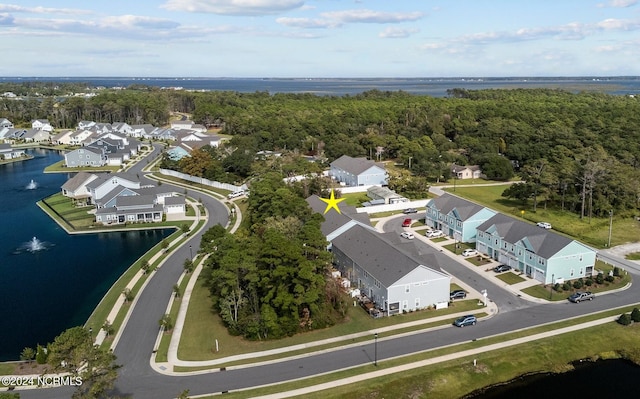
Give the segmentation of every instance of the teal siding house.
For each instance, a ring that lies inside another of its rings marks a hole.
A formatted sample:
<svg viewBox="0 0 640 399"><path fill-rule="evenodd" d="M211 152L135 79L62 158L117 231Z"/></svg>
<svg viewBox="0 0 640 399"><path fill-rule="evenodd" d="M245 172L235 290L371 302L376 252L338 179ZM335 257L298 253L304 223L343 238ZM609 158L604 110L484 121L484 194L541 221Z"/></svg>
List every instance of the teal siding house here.
<svg viewBox="0 0 640 399"><path fill-rule="evenodd" d="M593 276L596 257L595 250L577 241L553 232L502 214L497 214L477 227L476 249L494 259L517 270L542 283L547 284Z"/></svg>
<svg viewBox="0 0 640 399"><path fill-rule="evenodd" d="M496 214L496 212L461 198L449 194L445 194L440 197L432 200L426 205L425 225L440 230L446 235L452 237L458 241L470 243L476 241L477 226L478 227Z"/></svg>

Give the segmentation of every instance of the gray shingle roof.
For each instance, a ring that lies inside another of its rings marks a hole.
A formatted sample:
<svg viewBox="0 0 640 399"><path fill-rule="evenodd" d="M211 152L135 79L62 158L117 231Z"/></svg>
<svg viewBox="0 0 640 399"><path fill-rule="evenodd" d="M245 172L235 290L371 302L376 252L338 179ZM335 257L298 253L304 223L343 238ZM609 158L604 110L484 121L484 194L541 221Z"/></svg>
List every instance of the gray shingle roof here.
<svg viewBox="0 0 640 399"><path fill-rule="evenodd" d="M384 170L384 165L375 163L374 161L368 160L365 158L354 158L344 155L339 158L331 162L331 166L341 169L357 176L363 172L374 166L377 166Z"/></svg>
<svg viewBox="0 0 640 399"><path fill-rule="evenodd" d="M164 199L165 206L166 205L184 205L185 203L185 197L181 196L171 196L173 197L168 197Z"/></svg>
<svg viewBox="0 0 640 399"><path fill-rule="evenodd" d="M548 259L575 240L571 239L556 233L510 217L502 214L496 214L478 227L478 229L484 232L494 226L498 235L504 240L510 243L515 243L525 239L530 243L532 252L547 259Z"/></svg>
<svg viewBox="0 0 640 399"><path fill-rule="evenodd" d="M395 233L381 234L371 231L361 226L355 226L333 240L333 247L339 250L377 279L387 288L418 267L426 267L435 278L448 277L443 273L434 269L443 266L440 262L444 260L444 256L436 251L422 255L420 260L402 251L398 247L388 240L399 239ZM415 244L412 243L415 252Z"/></svg>
<svg viewBox="0 0 640 399"><path fill-rule="evenodd" d="M85 172L79 172L74 176L68 180L62 185L62 189L73 192L75 191L88 181L91 176L95 176L91 173Z"/></svg>
<svg viewBox="0 0 640 399"><path fill-rule="evenodd" d="M120 196L116 198L116 207L126 206L127 207L136 206L140 206L154 204L155 197L150 195L131 195L129 196Z"/></svg>
<svg viewBox="0 0 640 399"><path fill-rule="evenodd" d="M462 198L445 193L445 194L440 197L433 199L428 206L436 208L443 214L448 214L455 209L461 221L464 221L486 208L484 207L469 201Z"/></svg>
<svg viewBox="0 0 640 399"><path fill-rule="evenodd" d="M366 225L370 226L369 218L367 214L358 214L355 207L345 204L344 201L337 205L341 212L339 215L335 210L331 210L325 214L324 213L327 204L320 199L316 194L307 198L306 200L314 212L322 214L326 220L322 223L321 228L322 233L326 236L353 220Z"/></svg>

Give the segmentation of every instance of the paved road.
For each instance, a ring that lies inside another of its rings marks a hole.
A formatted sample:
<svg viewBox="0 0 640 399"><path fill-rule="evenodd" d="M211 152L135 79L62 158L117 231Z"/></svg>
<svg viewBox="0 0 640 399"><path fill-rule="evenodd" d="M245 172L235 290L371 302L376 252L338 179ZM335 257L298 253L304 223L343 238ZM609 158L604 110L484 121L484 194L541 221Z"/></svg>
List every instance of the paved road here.
<svg viewBox="0 0 640 399"><path fill-rule="evenodd" d="M116 393L141 398L172 398L188 388L191 395L223 392L311 376L344 368L372 363L374 354L373 340L363 345L325 353L310 354L305 357L276 363L189 376L170 376L158 374L151 369L149 361L158 330L158 320L165 311L173 286L179 277L184 259L189 255L188 244L196 248L200 237L194 236L187 245L172 256L170 260L152 279L142 294L115 352L119 363L124 364L116 384ZM475 327L460 329L449 326L439 329L398 338L379 336L376 355L379 361L388 358L487 337L519 329L579 316L588 313L637 303L640 293L640 285L633 285L627 290L612 294L600 295L594 301L577 304L566 302L549 305L534 303L524 300L498 286L490 289L492 299L500 308L500 313L488 320L479 322ZM477 290L487 288L488 282L476 273L461 265L451 265L447 271ZM194 195L202 198L212 217L208 225L225 222L226 208L222 204L199 193ZM54 390L22 391L21 398L69 398L71 390L58 389ZM402 218L398 218L396 227L393 222L384 228L400 231ZM639 279L640 269L630 267L625 269Z"/></svg>

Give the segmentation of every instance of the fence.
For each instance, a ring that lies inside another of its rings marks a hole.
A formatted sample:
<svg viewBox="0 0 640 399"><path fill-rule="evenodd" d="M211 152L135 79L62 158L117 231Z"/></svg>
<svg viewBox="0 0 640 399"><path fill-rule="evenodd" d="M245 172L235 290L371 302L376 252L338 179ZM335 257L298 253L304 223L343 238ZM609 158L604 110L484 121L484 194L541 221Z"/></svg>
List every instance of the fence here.
<svg viewBox="0 0 640 399"><path fill-rule="evenodd" d="M238 186L226 183L219 182L210 180L205 178L194 176L171 170L165 169L160 169L160 172L163 174L175 177L185 180L204 185L233 192L247 189L247 185Z"/></svg>
<svg viewBox="0 0 640 399"><path fill-rule="evenodd" d="M426 199L424 200L418 200L393 204L388 204L378 205L366 207L361 207L356 209L357 213L369 213L367 214L392 211L403 210L408 208L412 208L425 207L430 200Z"/></svg>

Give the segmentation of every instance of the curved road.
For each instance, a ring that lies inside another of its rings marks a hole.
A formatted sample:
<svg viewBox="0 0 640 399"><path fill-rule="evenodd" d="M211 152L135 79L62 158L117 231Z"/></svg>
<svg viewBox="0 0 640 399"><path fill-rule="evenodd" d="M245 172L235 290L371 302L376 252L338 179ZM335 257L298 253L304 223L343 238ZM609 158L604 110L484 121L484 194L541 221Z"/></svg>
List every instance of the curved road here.
<svg viewBox="0 0 640 399"><path fill-rule="evenodd" d="M141 295L116 349L117 362L124 365L120 371L114 394L129 395L135 398L174 398L186 389L193 395L230 391L267 384L271 384L333 371L338 369L373 363L374 349L372 342L359 346L321 354L310 354L301 359L289 360L266 365L220 371L190 376L171 376L159 374L152 370L149 363L151 354L158 332L158 321L164 312L173 287L181 272L183 260L189 255L187 245L177 251L154 277ZM561 320L593 312L637 303L640 293L640 284L635 284L626 290L617 293L598 296L597 300L578 304L568 302L552 304L538 304L526 301L496 286L491 288L491 298L498 306L500 312L489 320L479 322L475 327L462 329L449 327L399 338L389 338L379 337L377 347L377 359L381 360L434 348L487 337L519 329ZM488 282L460 264L447 271L477 290L487 288ZM226 206L204 195L203 200L210 214L209 225L226 221ZM67 398L72 393L70 389L21 391L21 398ZM400 232L401 219L390 221L386 228ZM640 274L640 268L630 263L624 268L638 278ZM198 247L200 236L196 235L187 243ZM617 262L628 263L618 259L612 259Z"/></svg>

